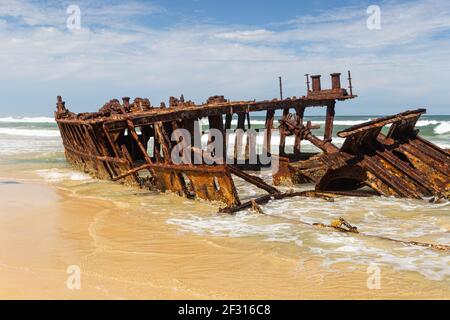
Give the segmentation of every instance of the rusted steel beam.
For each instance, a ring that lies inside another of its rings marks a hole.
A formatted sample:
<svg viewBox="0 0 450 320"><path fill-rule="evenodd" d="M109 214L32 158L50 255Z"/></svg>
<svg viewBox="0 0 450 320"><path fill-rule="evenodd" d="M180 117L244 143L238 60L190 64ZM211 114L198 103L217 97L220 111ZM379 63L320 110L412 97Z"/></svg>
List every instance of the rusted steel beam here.
<svg viewBox="0 0 450 320"><path fill-rule="evenodd" d="M234 166L233 165L229 165L228 167L231 173L252 184L264 190L265 190L271 194L277 194L281 192L276 188L270 185L265 182L260 178L246 173L240 170Z"/></svg>
<svg viewBox="0 0 450 320"><path fill-rule="evenodd" d="M303 125L303 120L305 111L305 107L299 107L301 108L296 108L296 122L297 126L302 127ZM296 135L295 137L294 148L294 154L298 156L299 155L301 154L301 140L302 140L300 136Z"/></svg>
<svg viewBox="0 0 450 320"><path fill-rule="evenodd" d="M278 110L286 108L295 108L300 106L313 107L317 107L326 106L330 100L343 100L356 98L356 96L339 95L334 92L329 94L325 93L319 98L316 97L312 98L305 97L297 98L287 98L281 101L277 99L262 101L243 101L235 102L209 103L198 105L192 104L188 104L182 108L147 108L143 111L128 113L124 116L122 109L114 114L114 117L106 116L104 112L93 114L81 114L79 119L74 113L57 114L59 123L79 123L79 121L94 122L107 122L111 129L118 130L126 127L125 118L130 117L136 126L145 125L149 122L166 121L177 120L187 118L202 118L214 115L233 113L241 113L272 110ZM112 105L116 103L119 109L123 108L118 102L113 100ZM111 123L118 125L116 126L112 125Z"/></svg>
<svg viewBox="0 0 450 320"><path fill-rule="evenodd" d="M93 154L99 156L103 156L101 152L101 148L98 145L95 138L95 134L91 125L86 125L88 126L84 126L85 134L88 143L90 147L89 147ZM114 176L109 166L108 162L100 161L99 159L99 164L95 161L95 167L101 172L102 176L102 178L111 178Z"/></svg>
<svg viewBox="0 0 450 320"><path fill-rule="evenodd" d="M426 109L418 109L416 110L408 111L395 115L377 119L375 120L356 125L344 130L340 131L337 135L342 138L346 138L349 136L375 128L381 128L387 125L395 122L402 121L410 119L415 119L426 112Z"/></svg>
<svg viewBox="0 0 450 320"><path fill-rule="evenodd" d="M333 125L335 114L335 103L333 100L327 107L326 114L326 118L324 136L324 140L327 141L331 141L332 139L333 129Z"/></svg>
<svg viewBox="0 0 450 320"><path fill-rule="evenodd" d="M193 148L201 149L201 143L202 131L199 124L198 119L199 118L193 118L191 119L183 119L182 126L183 124L183 129L188 130L191 138L191 140L187 142L189 145L195 147ZM190 159L189 163L194 163L198 164L203 162L202 161L201 154L196 154L193 150L190 155Z"/></svg>
<svg viewBox="0 0 450 320"><path fill-rule="evenodd" d="M413 198L420 199L422 194L411 184L406 184L404 179L405 175L399 170L395 170L395 167L390 164L385 162L378 156L365 156L363 161L361 161L361 165L369 171L369 173L379 179L395 192L395 194L385 194L389 196L391 195L409 198ZM375 188L373 184L370 185Z"/></svg>
<svg viewBox="0 0 450 320"><path fill-rule="evenodd" d="M429 146L427 142L422 143L423 139L418 136L409 137L407 142L399 142L386 137L383 134L378 137L379 142L385 145L387 151L395 155L406 167L405 172L412 172L416 175L412 177L418 183L429 190L437 197L450 197L450 155L445 151L433 145Z"/></svg>
<svg viewBox="0 0 450 320"><path fill-rule="evenodd" d="M91 159L95 159L99 161L103 161L115 163L122 163L120 164L126 163L126 161L122 159L105 156L98 156L94 155L74 149L70 146L68 145L64 145L64 148L70 152L82 157L90 158Z"/></svg>
<svg viewBox="0 0 450 320"><path fill-rule="evenodd" d="M155 168L153 164L144 164L146 165L139 166L127 171L127 172L118 176L112 178L111 180L114 181L118 181L123 179L131 175L143 170L151 168Z"/></svg>
<svg viewBox="0 0 450 320"><path fill-rule="evenodd" d="M110 147L113 151L116 157L117 158L121 157L117 147L116 143L112 138L104 124L102 126L103 132L105 135L110 145Z"/></svg>
<svg viewBox="0 0 450 320"><path fill-rule="evenodd" d="M164 126L162 122L158 122L154 124L155 140L158 140L158 144L161 146L163 159L160 158L159 161L163 161L165 163L171 163L171 141L166 131Z"/></svg>
<svg viewBox="0 0 450 320"><path fill-rule="evenodd" d="M189 141L185 141L183 137L181 137L181 136L177 129L181 128L183 127L182 123L178 123L178 121L173 121L171 122L173 133L174 131L174 136L175 140L174 145L176 144L180 144L180 147L181 145L183 151L182 154L179 154L180 158L181 163L190 163L192 153L184 152L189 149Z"/></svg>
<svg viewBox="0 0 450 320"><path fill-rule="evenodd" d="M137 133L135 129L131 120L127 120L128 127L128 131L131 136L134 140L135 142L138 146L141 153L147 163L152 163L152 160L148 154L146 149L141 142Z"/></svg>
<svg viewBox="0 0 450 320"><path fill-rule="evenodd" d="M135 129L130 120L127 121L128 125L128 131L131 136L138 147L139 151L140 151L142 156L145 160L147 164L153 164L153 162L151 158L148 154L147 149L142 143ZM133 169L134 165L132 156L131 158L125 146L126 145L122 145L122 154L125 154L127 159L129 163L130 169L128 172ZM131 173L135 181L139 181L139 178L136 171ZM153 178L155 174L152 168L147 168L149 169L148 171ZM125 102L125 106L129 106L126 104ZM130 174L126 175L129 176Z"/></svg>
<svg viewBox="0 0 450 320"><path fill-rule="evenodd" d="M265 127L266 131L265 132L263 147L263 155L267 155L271 154L271 143L272 133L274 121L275 111L273 110L267 110L266 114Z"/></svg>
<svg viewBox="0 0 450 320"><path fill-rule="evenodd" d="M97 125L98 126L92 126L92 133L94 138L93 139L99 149L99 155L106 156L110 156L112 155L110 149L108 148L108 144L106 140L105 141L106 136L104 134L103 129L102 127ZM104 162L105 166L107 167L111 177L117 176L117 171L116 166L112 163L108 162Z"/></svg>
<svg viewBox="0 0 450 320"><path fill-rule="evenodd" d="M103 123L101 129L102 134L104 134L106 138L105 142L108 142L110 148L113 152L117 159L121 157L122 163L114 167L115 175L122 174L133 168L133 164L130 160L126 158L126 154L124 154L122 149L118 146L117 141L119 137L120 133L110 133ZM131 185L139 184L138 176L133 175L127 178L125 182ZM108 148L109 147L105 144L105 147Z"/></svg>
<svg viewBox="0 0 450 320"><path fill-rule="evenodd" d="M385 161L391 165L395 167L400 171L406 175L425 190L421 190L421 194L426 194L426 190L431 193L432 192L439 192L439 189L436 188L423 177L425 176L422 175L413 168L402 161L391 152L387 150L383 152L377 150L377 155Z"/></svg>
<svg viewBox="0 0 450 320"><path fill-rule="evenodd" d="M418 136L413 140L411 141L411 145L416 148L419 149L424 152L431 157L439 161L441 161L443 166L449 169L450 165L450 161L449 163L450 156L450 152L439 147L426 140L419 136Z"/></svg>
<svg viewBox="0 0 450 320"><path fill-rule="evenodd" d="M88 131L85 124L85 126L80 127L83 138L86 143L85 146L87 149L91 154L98 155L98 151L96 149ZM94 170L99 171L97 172L101 171L100 168L98 161L93 161L93 164Z"/></svg>
<svg viewBox="0 0 450 320"><path fill-rule="evenodd" d="M285 101L281 102L278 100L273 101L261 102L246 102L233 104L229 103L223 104L217 104L209 106L197 106L180 109L159 109L144 113L141 114L131 115L133 122L136 126L143 125L160 121L170 121L184 119L195 119L204 118L210 116L234 113L238 114L241 113L261 111L265 111L269 109L276 110L282 108L281 104L284 103L294 105L304 104L302 100L292 101L287 102ZM123 128L124 124L123 120L118 117L117 120L111 121L111 119L103 119L108 121L107 126L112 130L119 130ZM100 118L96 121L103 121Z"/></svg>
<svg viewBox="0 0 450 320"><path fill-rule="evenodd" d="M80 151L84 151L82 147L82 145L84 145L83 141L80 139L79 134L77 128L79 126L73 125L69 125L68 128L69 131L72 136L73 140L73 147L79 150Z"/></svg>
<svg viewBox="0 0 450 320"><path fill-rule="evenodd" d="M285 156L286 154L285 145L287 133L285 129L284 131L284 127L279 127L280 142L279 147L279 155L281 156ZM285 107L283 110L282 119L280 120L283 120L287 118L289 114L289 107Z"/></svg>
<svg viewBox="0 0 450 320"><path fill-rule="evenodd" d="M223 116L221 115L217 115L219 116L212 116L208 117L209 130L211 131L211 129L217 130L222 133L222 137L225 137L225 129L224 125ZM221 160L222 160L220 164L224 164L226 159L226 143L224 140L221 152L223 156ZM209 132L208 143L208 149L210 148L214 141L213 141L211 132Z"/></svg>
<svg viewBox="0 0 450 320"><path fill-rule="evenodd" d="M123 158L126 159L127 163L127 164L124 169L125 170L131 170L133 167L133 160L127 149L125 145L121 145L121 149ZM139 177L135 172L127 177L127 182L133 185L141 185L139 178Z"/></svg>
<svg viewBox="0 0 450 320"><path fill-rule="evenodd" d="M265 204L273 200L279 200L288 198L299 197L308 197L319 198L323 199L327 201L332 201L335 197L340 195L329 192L307 191L303 191L299 192L292 192L273 194L265 195L258 198L248 201L237 206L223 208L219 210L220 213L233 214L240 211L248 209L252 207L253 203L260 205Z"/></svg>
<svg viewBox="0 0 450 320"><path fill-rule="evenodd" d="M247 137L246 142L245 153L244 157L247 163L248 162L255 161L256 159L256 138L253 133L255 132L251 130L252 126L251 125L250 112L246 113L247 125Z"/></svg>
<svg viewBox="0 0 450 320"><path fill-rule="evenodd" d="M339 148L334 145L328 140L322 140L315 136L311 133L311 129L320 128L312 125L309 121L306 126L299 127L296 122L291 114L290 114L284 118L280 119L280 129L284 132L290 132L294 134L300 138L300 140L307 140L317 147L324 151L328 153L334 153L339 151Z"/></svg>
<svg viewBox="0 0 450 320"><path fill-rule="evenodd" d="M161 142L158 135L157 136L157 131L155 127L156 127L156 122L154 125L153 123L154 137L153 153L155 157L157 163L161 163L165 160L163 160L163 156L161 152Z"/></svg>
<svg viewBox="0 0 450 320"><path fill-rule="evenodd" d="M238 113L237 127L235 128L237 129L235 138L234 153L234 159L239 159L242 154L243 136L243 135L245 131L245 126L246 114L244 113Z"/></svg>
<svg viewBox="0 0 450 320"><path fill-rule="evenodd" d="M182 109L174 108L165 109L157 108L150 111L129 115L135 126L141 126L153 123L159 121L163 122L183 119L204 118L210 116L237 113L242 113L272 110L289 109L303 106L308 107L319 107L326 106L332 100L337 99L335 93L328 95L327 93L320 98L308 99L310 98L299 98L292 99L288 98L282 101L278 100L257 102L252 101L246 102L230 102L222 104L190 106ZM110 118L101 118L90 120L95 122L99 121L103 122L106 121L109 129L113 131L123 129L126 125L119 115L113 122ZM342 99L351 99L355 97L342 96ZM61 119L62 122L67 121L74 121Z"/></svg>

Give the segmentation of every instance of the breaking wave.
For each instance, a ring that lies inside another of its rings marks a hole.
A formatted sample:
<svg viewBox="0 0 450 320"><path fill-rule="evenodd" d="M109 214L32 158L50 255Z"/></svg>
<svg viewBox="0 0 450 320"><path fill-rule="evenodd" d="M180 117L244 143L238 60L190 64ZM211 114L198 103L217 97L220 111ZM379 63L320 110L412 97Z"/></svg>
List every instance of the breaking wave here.
<svg viewBox="0 0 450 320"><path fill-rule="evenodd" d="M450 132L450 122L443 122L438 125L438 126L434 128L434 133L439 135L440 134L445 134Z"/></svg>
<svg viewBox="0 0 450 320"><path fill-rule="evenodd" d="M39 129L28 129L8 128L0 128L0 134L16 136L37 137L59 137L60 135L59 131L57 130Z"/></svg>
<svg viewBox="0 0 450 320"><path fill-rule="evenodd" d="M366 122L373 120L369 118L370 119L360 120L336 120L334 121L334 125L341 126L352 126L360 124ZM315 120L313 119L311 120L312 124L325 124L325 120ZM307 118L306 121L308 120Z"/></svg>
<svg viewBox="0 0 450 320"><path fill-rule="evenodd" d="M3 123L55 123L55 119L54 118L46 117L3 117L5 118L0 118L0 122Z"/></svg>

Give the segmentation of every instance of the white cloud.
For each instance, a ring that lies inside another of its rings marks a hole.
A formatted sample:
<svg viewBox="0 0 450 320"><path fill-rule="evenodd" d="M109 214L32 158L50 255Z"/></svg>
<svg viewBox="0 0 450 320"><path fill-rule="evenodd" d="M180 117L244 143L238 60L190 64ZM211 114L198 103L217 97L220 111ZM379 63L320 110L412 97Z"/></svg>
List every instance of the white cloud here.
<svg viewBox="0 0 450 320"><path fill-rule="evenodd" d="M63 27L67 19L66 9L71 5L75 5L80 6L83 19L85 23L118 27L131 22L134 17L138 16L147 15L163 11L163 9L153 4L128 1L123 3L111 4L107 2L82 0L72 1L67 0L63 1L45 1L40 3L23 0L2 0L0 3L0 16L11 17L28 26L46 26Z"/></svg>
<svg viewBox="0 0 450 320"><path fill-rule="evenodd" d="M263 29L257 29L255 30L241 31L225 32L217 34L216 37L228 40L234 40L255 41L261 41L266 40L268 36L272 36L274 34L273 33L267 30Z"/></svg>
<svg viewBox="0 0 450 320"><path fill-rule="evenodd" d="M22 0L1 0L0 17L14 17L25 25L0 20L0 69L2 73L0 95L14 97L20 96L22 100L45 109L41 114L48 114L54 98L58 94L65 94L70 106L78 103L76 110L94 109L109 98L125 95L149 96L155 104L171 95L184 93L186 97L201 101L214 94L224 94L233 99L257 98L265 99L277 96L276 78L281 74L285 79L286 93L299 96L304 94L304 73L327 73L352 69L353 73L355 90L362 95L361 102L367 108L349 109L347 113L364 113L391 112L390 102L399 110L426 102L432 103L436 112L445 112L444 104L450 97L440 84L450 82L450 70L448 32L450 25L450 4L444 1L418 1L407 4L387 3L382 5L382 30L372 32L366 28L366 8L351 7L324 13L316 17L303 17L280 24L273 28L255 28L251 26L191 25L177 25L167 28L151 28L134 16L161 13L165 10L149 4L136 3L112 5L85 3L82 30L72 33L65 28L66 15L64 6L52 4L41 6ZM34 94L47 100L37 104ZM443 39L436 36L445 31L448 35ZM0 103L0 113L8 114L4 107ZM438 77L440 82L433 81L432 77Z"/></svg>

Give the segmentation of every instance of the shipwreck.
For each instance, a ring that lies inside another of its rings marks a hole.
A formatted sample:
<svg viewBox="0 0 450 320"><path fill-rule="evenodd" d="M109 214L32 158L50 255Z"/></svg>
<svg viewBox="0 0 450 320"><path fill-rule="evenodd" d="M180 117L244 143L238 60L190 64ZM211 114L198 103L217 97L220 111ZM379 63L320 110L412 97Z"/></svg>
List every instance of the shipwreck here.
<svg viewBox="0 0 450 320"><path fill-rule="evenodd" d="M321 75L306 75L306 92L305 96L284 98L280 79L280 98L266 101L228 101L222 96L213 96L202 104L171 97L168 105L152 106L148 99L137 98L132 102L127 98L109 101L97 113L71 113L62 98L58 96L55 116L64 146L67 161L74 167L95 177L166 192L173 192L185 197L224 203L221 212L231 213L276 199L298 196L314 197L357 196L387 196L434 200L450 198L450 153L422 138L414 125L427 110L421 108L355 125L336 134L346 140L340 148L333 143L333 125L337 103L354 98L351 75L348 71L348 89L341 88L341 73L331 73L331 89L321 89ZM233 177L238 177L265 191L266 195L242 203L235 185ZM260 151L246 133L252 130L252 116L265 113L264 142ZM323 137L313 134L318 125L304 121L305 109L322 106L326 114ZM252 173L272 164L262 159L270 159L277 162L279 168L273 172L273 184ZM281 192L279 185L314 184L313 190L298 192ZM220 145L221 153L209 147L214 141L210 133L212 129L221 132L225 138ZM280 137L278 153L274 154L271 149L273 134L277 130ZM302 141L309 141L322 152L303 152ZM173 135L180 129L190 132L191 142ZM296 139L292 150L286 149L286 139L289 135ZM198 143L204 135L209 136L206 147ZM189 160L182 163L175 161L174 154ZM173 152L179 143L184 144L183 152ZM231 136L227 133L234 128L243 133ZM207 130L202 130L200 119L207 123ZM276 113L278 109L281 117L276 122ZM233 146L233 152L228 152L228 146Z"/></svg>

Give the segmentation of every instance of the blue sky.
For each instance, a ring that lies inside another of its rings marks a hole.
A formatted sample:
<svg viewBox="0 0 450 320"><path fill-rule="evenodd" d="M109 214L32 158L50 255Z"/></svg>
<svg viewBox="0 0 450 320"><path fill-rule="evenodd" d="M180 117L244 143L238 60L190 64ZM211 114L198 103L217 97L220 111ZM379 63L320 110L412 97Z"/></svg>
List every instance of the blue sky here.
<svg viewBox="0 0 450 320"><path fill-rule="evenodd" d="M352 102L339 104L338 115L360 114L387 114L424 106L428 108L430 114L450 114L450 2L445 0L407 1L246 1L186 0L124 1L74 0L68 1L0 0L0 116L21 115L52 115L57 95L62 95L70 109L77 112L95 110L111 98L147 96L154 105L183 93L185 97L200 103L212 95L221 94L232 100L247 99L271 99L278 96L277 78L283 76L286 96L302 96L305 92L305 73L324 75L323 87L329 86L329 73L352 71L354 90L360 97ZM81 12L81 30L67 29L67 7L72 4L79 5ZM381 10L381 30L369 30L366 23L368 16L366 10L369 5L378 5Z"/></svg>

